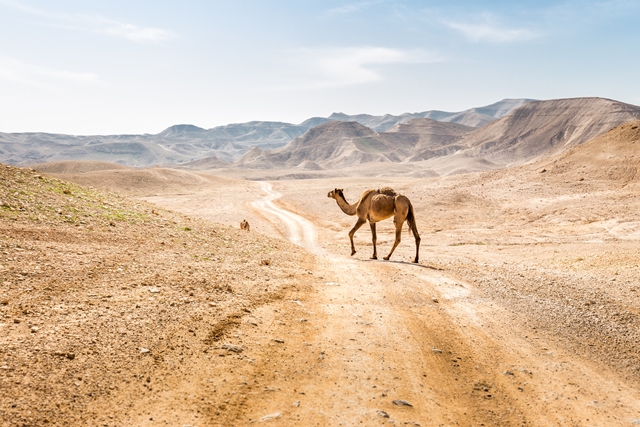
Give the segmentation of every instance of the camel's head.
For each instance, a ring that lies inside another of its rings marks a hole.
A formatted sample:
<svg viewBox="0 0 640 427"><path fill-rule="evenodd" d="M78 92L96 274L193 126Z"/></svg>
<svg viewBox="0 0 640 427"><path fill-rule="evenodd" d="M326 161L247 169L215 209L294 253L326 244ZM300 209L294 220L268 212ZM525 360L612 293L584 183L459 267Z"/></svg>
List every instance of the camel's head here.
<svg viewBox="0 0 640 427"><path fill-rule="evenodd" d="M343 194L343 189L339 189L337 188L329 192L327 196L330 198L337 199L338 196L344 197Z"/></svg>

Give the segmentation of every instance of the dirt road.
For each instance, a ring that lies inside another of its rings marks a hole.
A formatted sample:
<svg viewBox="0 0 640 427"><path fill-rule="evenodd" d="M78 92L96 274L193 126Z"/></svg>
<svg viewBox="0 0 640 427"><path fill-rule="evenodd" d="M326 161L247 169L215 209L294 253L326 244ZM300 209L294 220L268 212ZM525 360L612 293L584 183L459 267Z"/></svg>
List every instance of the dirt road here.
<svg viewBox="0 0 640 427"><path fill-rule="evenodd" d="M333 232L329 230L312 231L309 220L282 209L272 202L279 197L267 183L260 190L267 195L251 205L282 224L291 240L314 251L318 261L312 272L318 281L314 289L274 308L273 320L267 330L245 334L245 341L274 336L250 380L265 387L246 394L225 421L229 425L245 425L251 422L271 422L275 425L380 425L385 423L430 426L521 426L628 426L640 424L640 395L631 382L623 381L609 369L571 352L556 340L546 338L524 324L516 312L480 294L474 283L427 261L417 266L401 260L399 255L394 262L372 261L346 257L343 245L332 250L328 243ZM402 246L412 246L412 239L406 239ZM347 240L346 232L341 231L341 239Z"/></svg>
<svg viewBox="0 0 640 427"><path fill-rule="evenodd" d="M303 247L313 252L318 250L315 228L311 222L300 216L276 206L273 201L281 197L281 193L274 191L272 185L267 182L256 182L261 191L266 194L255 201L249 203L258 212L272 217L279 218L282 222L286 231L286 237L293 243Z"/></svg>
<svg viewBox="0 0 640 427"><path fill-rule="evenodd" d="M156 187L141 192L154 206L37 176L36 171L7 174L12 180L4 197L20 209L5 208L0 256L3 288L0 303L0 425L207 426L281 425L564 426L640 426L640 265L637 260L640 200L634 187L619 188L609 182L572 181L544 173L548 183L500 172L429 180L384 178L384 183L411 197L422 238L420 265L409 263L416 250L407 232L390 262L371 261L370 231L365 226L355 235L357 253L351 258L347 233L355 221L343 213L325 193L338 185L351 201L373 183L362 177L263 183L207 177L204 184L177 192ZM384 255L394 239L390 220L378 225L378 250ZM242 218L252 223L250 233L237 229ZM38 196L14 190L20 186L41 191ZM157 205L190 215L186 217L160 209ZM272 237L287 238L306 250Z"/></svg>

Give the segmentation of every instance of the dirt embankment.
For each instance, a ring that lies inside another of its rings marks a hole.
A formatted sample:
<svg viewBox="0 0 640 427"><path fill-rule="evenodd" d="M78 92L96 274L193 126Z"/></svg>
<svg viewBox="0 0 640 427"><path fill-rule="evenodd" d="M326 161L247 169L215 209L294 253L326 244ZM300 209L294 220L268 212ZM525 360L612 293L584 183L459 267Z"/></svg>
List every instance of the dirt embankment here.
<svg viewBox="0 0 640 427"><path fill-rule="evenodd" d="M0 426L85 425L140 425L152 418L172 424L197 424L208 418L219 418L225 401L211 398L206 379L225 378L237 363L244 369L255 370L255 365L241 344L216 351L239 325L269 321L269 316L255 314L265 303L281 299L305 287L314 276L307 273L313 262L302 250L286 242L176 214L144 202L133 201L109 193L71 184L27 170L0 165Z"/></svg>

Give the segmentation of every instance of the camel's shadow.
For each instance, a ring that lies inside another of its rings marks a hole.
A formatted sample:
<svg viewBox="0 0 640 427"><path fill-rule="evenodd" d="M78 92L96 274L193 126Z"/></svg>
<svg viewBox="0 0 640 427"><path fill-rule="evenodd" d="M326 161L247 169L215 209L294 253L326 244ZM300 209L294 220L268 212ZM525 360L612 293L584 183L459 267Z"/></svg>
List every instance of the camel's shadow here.
<svg viewBox="0 0 640 427"><path fill-rule="evenodd" d="M423 265L423 264L404 261L381 260L377 259L362 259L361 262L381 262L386 263L401 264L409 266L423 268L438 271L444 271L444 269L440 267L429 265Z"/></svg>

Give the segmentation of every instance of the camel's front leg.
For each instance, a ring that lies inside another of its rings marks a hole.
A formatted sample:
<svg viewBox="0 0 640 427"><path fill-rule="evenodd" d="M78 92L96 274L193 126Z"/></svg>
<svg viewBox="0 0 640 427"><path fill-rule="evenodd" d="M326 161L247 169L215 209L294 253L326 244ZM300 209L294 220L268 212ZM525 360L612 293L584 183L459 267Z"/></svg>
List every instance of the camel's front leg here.
<svg viewBox="0 0 640 427"><path fill-rule="evenodd" d="M369 221L372 235L373 253L371 259L377 259L377 249L376 245L377 241L376 227L376 223Z"/></svg>
<svg viewBox="0 0 640 427"><path fill-rule="evenodd" d="M354 233L367 221L358 217L358 220L354 226L349 233L350 243L351 241L351 247L352 251L351 256L353 256L356 252L353 240Z"/></svg>
<svg viewBox="0 0 640 427"><path fill-rule="evenodd" d="M400 242L401 240L402 226L402 222L397 222L394 218L394 222L396 226L396 228L395 241L388 255L389 256L384 257L384 260L389 260L394 251Z"/></svg>

